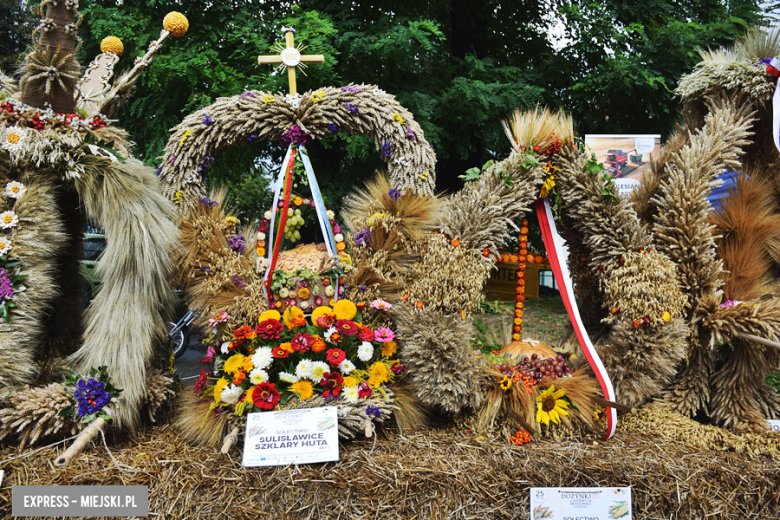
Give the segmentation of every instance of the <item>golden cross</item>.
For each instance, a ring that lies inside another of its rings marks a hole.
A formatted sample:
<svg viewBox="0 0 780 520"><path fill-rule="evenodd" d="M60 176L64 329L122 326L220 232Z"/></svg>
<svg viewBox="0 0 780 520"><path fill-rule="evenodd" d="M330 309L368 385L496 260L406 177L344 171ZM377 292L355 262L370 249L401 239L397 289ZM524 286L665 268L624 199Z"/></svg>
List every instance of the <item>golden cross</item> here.
<svg viewBox="0 0 780 520"><path fill-rule="evenodd" d="M279 70L286 67L288 72L289 86L290 94L297 94L297 89L296 78L295 74L296 66L300 67L302 74L306 63L324 63L324 55L308 55L302 56L300 51L307 48L299 45L296 49L294 43L294 37L295 31L291 28L282 28L285 35L286 47L282 47L279 43L275 44L274 49L279 51L279 55L275 56L258 56L258 64L279 64Z"/></svg>

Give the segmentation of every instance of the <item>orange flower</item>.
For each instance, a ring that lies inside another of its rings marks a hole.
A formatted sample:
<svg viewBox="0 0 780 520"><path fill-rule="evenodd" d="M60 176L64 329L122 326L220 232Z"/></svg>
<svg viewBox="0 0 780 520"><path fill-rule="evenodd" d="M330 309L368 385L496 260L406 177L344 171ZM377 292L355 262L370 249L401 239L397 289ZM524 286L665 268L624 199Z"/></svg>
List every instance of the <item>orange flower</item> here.
<svg viewBox="0 0 780 520"><path fill-rule="evenodd" d="M515 310L515 316L518 317L518 318L523 316L523 310L520 308L519 308Z"/></svg>
<svg viewBox="0 0 780 520"><path fill-rule="evenodd" d="M524 302L524 295L518 294L516 297L516 301L519 302Z"/></svg>
<svg viewBox="0 0 780 520"><path fill-rule="evenodd" d="M488 257L490 256L490 251L488 247L484 248L482 252L482 256L487 258Z"/></svg>
<svg viewBox="0 0 780 520"><path fill-rule="evenodd" d="M518 317L516 317L513 321L515 325L522 325L523 322L522 318Z"/></svg>
<svg viewBox="0 0 780 520"><path fill-rule="evenodd" d="M520 235L518 239L521 244L527 243L528 237L524 235Z"/></svg>
<svg viewBox="0 0 780 520"><path fill-rule="evenodd" d="M509 254L504 254L502 255L501 256L501 262L504 263L509 263L511 258Z"/></svg>
<svg viewBox="0 0 780 520"><path fill-rule="evenodd" d="M243 382L246 377L246 373L241 370L240 370L235 373L233 381L233 385L240 386Z"/></svg>
<svg viewBox="0 0 780 520"><path fill-rule="evenodd" d="M510 262L513 263L517 263L518 261L518 256L516 255L511 255L510 258Z"/></svg>
<svg viewBox="0 0 780 520"><path fill-rule="evenodd" d="M512 336L513 340L516 341L520 341L521 337L522 336L518 333L514 333Z"/></svg>
<svg viewBox="0 0 780 520"><path fill-rule="evenodd" d="M610 311L612 315L615 315L619 313L619 308L615 306L613 307L612 307Z"/></svg>
<svg viewBox="0 0 780 520"><path fill-rule="evenodd" d="M522 326L520 325L514 325L513 327L513 331L516 333L520 333L522 329Z"/></svg>
<svg viewBox="0 0 780 520"><path fill-rule="evenodd" d="M340 252L345 250L346 248L346 244L343 242L338 242L336 245L336 249Z"/></svg>
<svg viewBox="0 0 780 520"><path fill-rule="evenodd" d="M642 320L638 319L636 320L634 320L633 325L634 328L637 329L642 325Z"/></svg>
<svg viewBox="0 0 780 520"><path fill-rule="evenodd" d="M265 247L266 243L266 241L264 240L258 240L257 242L257 246L260 247Z"/></svg>
<svg viewBox="0 0 780 520"><path fill-rule="evenodd" d="M517 277L518 279L522 279L525 278L525 274L524 271L520 270L518 270L517 273Z"/></svg>
<svg viewBox="0 0 780 520"><path fill-rule="evenodd" d="M425 303L422 301L418 300L415 304L416 309L420 309L424 307Z"/></svg>
<svg viewBox="0 0 780 520"><path fill-rule="evenodd" d="M314 353L319 353L326 349L326 345L323 339L318 335L312 335L313 342L311 348Z"/></svg>
<svg viewBox="0 0 780 520"><path fill-rule="evenodd" d="M528 234L529 230L528 227L524 226L523 225L520 229L520 233L524 235L527 234Z"/></svg>
<svg viewBox="0 0 780 520"><path fill-rule="evenodd" d="M403 302L407 302L409 300L410 296L408 293L403 293L400 298Z"/></svg>
<svg viewBox="0 0 780 520"><path fill-rule="evenodd" d="M519 294L524 294L525 291L524 286L522 286L518 285L516 288L516 293Z"/></svg>
<svg viewBox="0 0 780 520"><path fill-rule="evenodd" d="M667 311L665 311L662 315L662 320L665 322L669 322L671 319L671 314Z"/></svg>
<svg viewBox="0 0 780 520"><path fill-rule="evenodd" d="M538 264L544 263L543 262L543 257L538 255L534 257L534 262Z"/></svg>
<svg viewBox="0 0 780 520"><path fill-rule="evenodd" d="M458 239L455 239L451 240L451 245L454 247L459 247L460 245L460 240Z"/></svg>
<svg viewBox="0 0 780 520"><path fill-rule="evenodd" d="M293 200L294 205L296 206L300 206L303 202L303 201L302 197L298 196L296 196Z"/></svg>
<svg viewBox="0 0 780 520"><path fill-rule="evenodd" d="M523 309L524 305L522 301L518 301L517 303L516 301L515 308L518 309Z"/></svg>
<svg viewBox="0 0 780 520"><path fill-rule="evenodd" d="M286 342L281 344L278 347L289 353L293 353L294 352L294 348L292 346L290 342Z"/></svg>
<svg viewBox="0 0 780 520"><path fill-rule="evenodd" d="M261 257L264 257L266 253L266 250L262 247L257 247L256 250L256 254Z"/></svg>
<svg viewBox="0 0 780 520"><path fill-rule="evenodd" d="M526 257L526 261L529 263L533 263L534 261L534 255L530 254L529 253Z"/></svg>
<svg viewBox="0 0 780 520"><path fill-rule="evenodd" d="M310 296L311 292L308 288L304 287L303 287L299 289L297 293L298 297L302 300L307 300Z"/></svg>
<svg viewBox="0 0 780 520"><path fill-rule="evenodd" d="M286 309L283 316L283 320L289 331L290 330L301 326L305 326L306 322L304 314L302 310L295 306L291 306Z"/></svg>
<svg viewBox="0 0 780 520"><path fill-rule="evenodd" d="M525 248L521 248L519 254L520 256L525 257L528 253L527 249Z"/></svg>

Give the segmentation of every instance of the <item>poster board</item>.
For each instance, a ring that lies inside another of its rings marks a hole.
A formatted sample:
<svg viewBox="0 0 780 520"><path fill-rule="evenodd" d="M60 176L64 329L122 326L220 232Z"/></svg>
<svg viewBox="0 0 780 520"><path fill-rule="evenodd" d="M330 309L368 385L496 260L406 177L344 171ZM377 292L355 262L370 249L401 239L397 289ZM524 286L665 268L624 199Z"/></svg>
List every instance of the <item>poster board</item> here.
<svg viewBox="0 0 780 520"><path fill-rule="evenodd" d="M661 134L585 134L585 144L589 151L595 153L597 162L604 164L605 169L616 179L632 179L637 181L641 180L643 174L649 167L651 159L657 159L661 148Z"/></svg>

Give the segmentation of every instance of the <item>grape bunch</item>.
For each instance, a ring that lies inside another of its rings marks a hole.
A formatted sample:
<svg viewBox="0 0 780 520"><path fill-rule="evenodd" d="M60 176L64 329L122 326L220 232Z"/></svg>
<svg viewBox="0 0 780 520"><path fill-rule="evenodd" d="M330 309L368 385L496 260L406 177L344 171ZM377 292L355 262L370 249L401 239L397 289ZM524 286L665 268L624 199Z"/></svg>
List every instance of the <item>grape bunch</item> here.
<svg viewBox="0 0 780 520"><path fill-rule="evenodd" d="M523 376L526 376L538 383L544 377L555 379L566 376L571 374L572 370L568 365L565 355L559 354L554 358L540 359L536 353L531 355L530 359L526 356L522 357L516 367L520 371Z"/></svg>
<svg viewBox="0 0 780 520"><path fill-rule="evenodd" d="M288 208L288 217L285 224L284 235L285 237L293 242L300 240L301 236L299 230L304 225L304 220L301 214L301 210L299 209Z"/></svg>

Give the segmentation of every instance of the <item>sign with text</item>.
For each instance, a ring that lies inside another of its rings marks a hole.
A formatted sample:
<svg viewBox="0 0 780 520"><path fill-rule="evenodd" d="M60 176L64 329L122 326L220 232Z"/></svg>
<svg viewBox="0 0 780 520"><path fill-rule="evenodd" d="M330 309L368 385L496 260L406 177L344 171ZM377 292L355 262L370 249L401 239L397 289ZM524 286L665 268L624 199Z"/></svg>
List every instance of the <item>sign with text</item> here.
<svg viewBox="0 0 780 520"><path fill-rule="evenodd" d="M603 163L605 171L609 172L614 178L641 180L643 174L647 169L652 158L657 158L661 147L661 138L660 134L639 135L635 134L607 135L585 134L585 144L589 151L595 153L597 162Z"/></svg>
<svg viewBox="0 0 780 520"><path fill-rule="evenodd" d="M243 460L243 465L250 467L314 463L339 460L337 407L326 407L263 412L248 414L247 419Z"/></svg>
<svg viewBox="0 0 780 520"><path fill-rule="evenodd" d="M773 432L777 432L780 431L780 420L768 420L768 421L770 428Z"/></svg>
<svg viewBox="0 0 780 520"><path fill-rule="evenodd" d="M530 497L531 519L536 520L631 520L632 516L631 493L631 488L530 488Z"/></svg>

